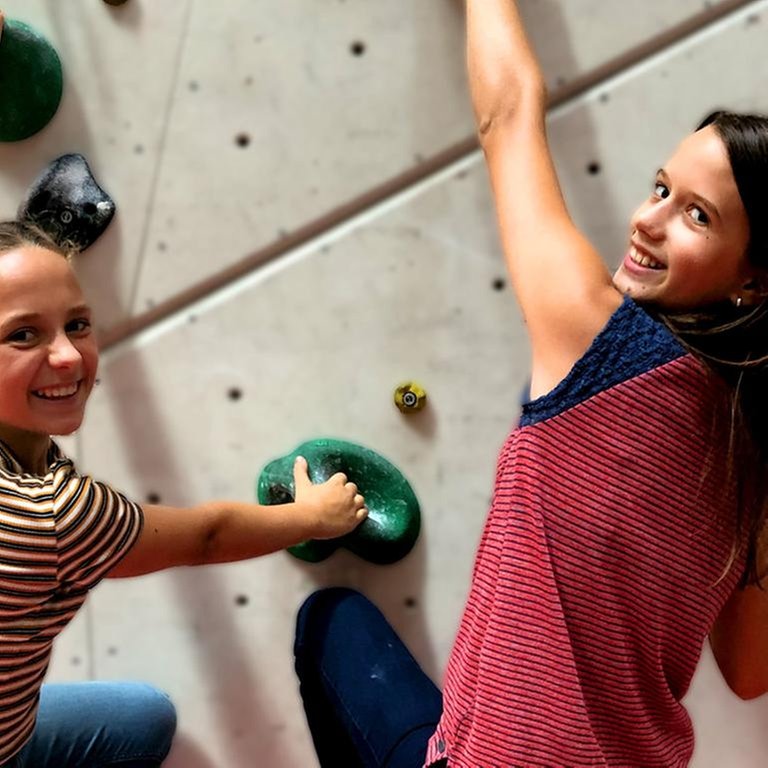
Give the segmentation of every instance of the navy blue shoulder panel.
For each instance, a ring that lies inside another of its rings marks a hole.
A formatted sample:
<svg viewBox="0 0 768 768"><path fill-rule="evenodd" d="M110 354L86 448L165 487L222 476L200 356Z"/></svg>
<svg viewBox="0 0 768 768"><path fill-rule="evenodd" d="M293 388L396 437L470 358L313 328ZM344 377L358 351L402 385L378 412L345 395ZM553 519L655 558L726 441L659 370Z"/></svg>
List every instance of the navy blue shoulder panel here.
<svg viewBox="0 0 768 768"><path fill-rule="evenodd" d="M648 315L642 308L626 296L622 303L600 333L596 337L585 354L577 361L569 373L553 390L539 398L523 404L520 425L527 426L557 415L603 391L687 354L686 350L665 326Z"/></svg>

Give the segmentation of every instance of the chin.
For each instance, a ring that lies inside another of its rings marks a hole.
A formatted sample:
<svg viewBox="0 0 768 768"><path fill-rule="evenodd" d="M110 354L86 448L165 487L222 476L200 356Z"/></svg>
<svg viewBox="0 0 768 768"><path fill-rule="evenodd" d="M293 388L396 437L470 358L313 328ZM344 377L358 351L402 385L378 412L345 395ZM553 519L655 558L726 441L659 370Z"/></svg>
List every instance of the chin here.
<svg viewBox="0 0 768 768"><path fill-rule="evenodd" d="M72 434L79 429L82 423L82 419L68 423L51 425L48 434L52 436L67 436Z"/></svg>

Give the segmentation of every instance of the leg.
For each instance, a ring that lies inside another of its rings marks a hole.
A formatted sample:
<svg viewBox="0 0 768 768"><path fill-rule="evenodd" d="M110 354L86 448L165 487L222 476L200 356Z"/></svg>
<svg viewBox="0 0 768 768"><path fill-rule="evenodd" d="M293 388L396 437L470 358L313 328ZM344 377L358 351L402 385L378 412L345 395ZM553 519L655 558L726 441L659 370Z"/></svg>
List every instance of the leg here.
<svg viewBox="0 0 768 768"><path fill-rule="evenodd" d="M43 685L37 723L31 739L18 755L18 768L155 768L160 765L170 749L176 723L175 709L167 696L149 685L127 682L87 682L83 683Z"/></svg>
<svg viewBox="0 0 768 768"><path fill-rule="evenodd" d="M298 613L295 649L296 666L307 719L322 768L421 768L428 740L434 731L441 714L442 698L440 691L424 673L376 607L360 594L347 589L334 588L319 591L309 597Z"/></svg>

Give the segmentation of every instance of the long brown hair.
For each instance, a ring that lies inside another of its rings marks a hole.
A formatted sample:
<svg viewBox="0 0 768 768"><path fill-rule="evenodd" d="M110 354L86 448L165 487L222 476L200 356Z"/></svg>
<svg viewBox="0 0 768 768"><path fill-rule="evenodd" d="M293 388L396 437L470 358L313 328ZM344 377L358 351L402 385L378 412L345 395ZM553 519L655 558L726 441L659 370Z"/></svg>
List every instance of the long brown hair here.
<svg viewBox="0 0 768 768"><path fill-rule="evenodd" d="M747 252L749 262L766 282L755 286L755 295L764 296L760 301L741 307L726 301L686 313L655 312L682 343L729 384L727 475L736 480L739 500L733 545L727 569L744 553L746 561L742 584L759 583L763 574L758 572L758 545L768 517L768 117L717 111L707 116L697 129L712 125L726 147L738 190L749 220L750 236Z"/></svg>

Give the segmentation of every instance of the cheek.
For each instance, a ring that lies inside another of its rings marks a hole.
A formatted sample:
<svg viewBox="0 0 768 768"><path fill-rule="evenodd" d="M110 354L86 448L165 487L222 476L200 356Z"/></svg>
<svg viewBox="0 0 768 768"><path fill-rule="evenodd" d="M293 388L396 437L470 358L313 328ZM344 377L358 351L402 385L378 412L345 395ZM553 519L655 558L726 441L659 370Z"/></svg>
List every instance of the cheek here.
<svg viewBox="0 0 768 768"><path fill-rule="evenodd" d="M34 387L39 367L31 362L27 364L16 364L7 366L2 366L3 374L0 378L0 401L5 408L17 403L20 408L31 396L31 391Z"/></svg>
<svg viewBox="0 0 768 768"><path fill-rule="evenodd" d="M99 355L95 340L87 339L77 346L82 358L87 374L94 376L98 367Z"/></svg>
<svg viewBox="0 0 768 768"><path fill-rule="evenodd" d="M637 221L643 214L647 207L647 203L642 203L639 207L635 209L630 218L630 231L633 232L637 229Z"/></svg>
<svg viewBox="0 0 768 768"><path fill-rule="evenodd" d="M676 266L687 271L701 269L703 265L709 262L712 256L712 248L709 239L700 233L694 232L682 223L668 230L668 242L667 249L669 258L674 260Z"/></svg>

